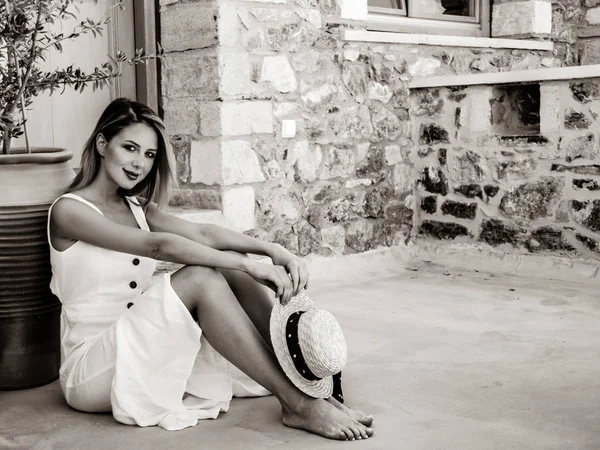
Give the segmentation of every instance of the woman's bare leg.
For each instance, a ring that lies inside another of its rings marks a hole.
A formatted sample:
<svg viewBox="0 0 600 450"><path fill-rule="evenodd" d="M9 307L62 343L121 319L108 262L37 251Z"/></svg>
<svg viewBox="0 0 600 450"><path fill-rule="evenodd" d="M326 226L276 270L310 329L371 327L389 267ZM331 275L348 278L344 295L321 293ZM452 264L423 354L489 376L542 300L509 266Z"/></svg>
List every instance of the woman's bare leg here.
<svg viewBox="0 0 600 450"><path fill-rule="evenodd" d="M276 299L273 292L266 287L258 283L246 273L234 270L219 269L219 272L223 274L235 296L244 310L259 332L263 339L272 350L272 345L270 337L270 314ZM366 426L370 427L373 422L373 415L368 415L361 411L352 409L331 397L326 400L337 408L344 412L354 419Z"/></svg>
<svg viewBox="0 0 600 450"><path fill-rule="evenodd" d="M323 400L310 398L297 389L287 378L279 366L273 354L262 338L234 295L223 275L214 269L198 266L186 266L172 275L171 280L172 287L190 311L196 312L201 327L206 338L217 351L233 364L276 396L282 405L283 423L290 427L303 429L328 438L341 440L365 439L374 432Z"/></svg>

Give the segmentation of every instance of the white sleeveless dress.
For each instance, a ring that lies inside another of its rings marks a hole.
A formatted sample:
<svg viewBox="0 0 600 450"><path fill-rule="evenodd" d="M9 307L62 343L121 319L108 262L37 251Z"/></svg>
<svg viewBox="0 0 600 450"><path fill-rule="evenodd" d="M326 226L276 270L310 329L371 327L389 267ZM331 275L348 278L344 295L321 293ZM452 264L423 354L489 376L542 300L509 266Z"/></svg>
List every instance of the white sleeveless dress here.
<svg viewBox="0 0 600 450"><path fill-rule="evenodd" d="M61 355L60 384L68 405L76 409L89 412L112 412L115 419L124 424L144 426L159 426L168 430L177 430L196 425L199 419L213 419L228 409L232 396L258 396L269 395L268 391L229 363L206 341L199 326L171 286L169 273L153 277L157 262L149 258L108 250L79 241L61 253L50 245L52 272L50 288L62 303L61 322ZM150 231L143 210L135 198L126 197L140 230ZM83 202L101 214L97 206L70 192L61 196ZM50 243L50 215L56 199L50 209L48 219L48 239Z"/></svg>

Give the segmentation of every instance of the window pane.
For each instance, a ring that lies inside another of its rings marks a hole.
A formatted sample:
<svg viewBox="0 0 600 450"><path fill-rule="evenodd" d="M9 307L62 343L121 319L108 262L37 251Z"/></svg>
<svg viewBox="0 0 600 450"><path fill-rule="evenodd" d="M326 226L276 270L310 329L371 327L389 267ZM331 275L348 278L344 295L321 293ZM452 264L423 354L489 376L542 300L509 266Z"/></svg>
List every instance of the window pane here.
<svg viewBox="0 0 600 450"><path fill-rule="evenodd" d="M456 20L458 17L467 17L476 18L478 11L476 11L476 0L411 0L409 3L409 17L446 19L451 20L453 16Z"/></svg>

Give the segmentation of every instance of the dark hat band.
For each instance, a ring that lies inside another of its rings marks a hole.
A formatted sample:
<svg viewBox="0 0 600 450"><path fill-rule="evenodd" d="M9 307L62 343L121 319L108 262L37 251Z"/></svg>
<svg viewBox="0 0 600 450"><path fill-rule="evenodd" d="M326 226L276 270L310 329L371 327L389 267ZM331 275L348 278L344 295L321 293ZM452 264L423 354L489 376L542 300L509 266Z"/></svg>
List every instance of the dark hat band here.
<svg viewBox="0 0 600 450"><path fill-rule="evenodd" d="M286 331L286 340L289 353L292 357L293 363L298 373L304 378L309 381L318 381L322 379L313 374L309 368L305 360L300 347L298 336L298 330L299 320L301 316L306 311L298 311L291 314L287 320Z"/></svg>

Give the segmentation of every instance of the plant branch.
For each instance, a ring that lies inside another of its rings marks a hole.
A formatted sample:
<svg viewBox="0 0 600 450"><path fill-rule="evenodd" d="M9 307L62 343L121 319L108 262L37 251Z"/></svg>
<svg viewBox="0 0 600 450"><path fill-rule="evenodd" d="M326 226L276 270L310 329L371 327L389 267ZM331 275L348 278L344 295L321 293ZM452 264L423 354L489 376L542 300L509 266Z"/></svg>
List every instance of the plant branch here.
<svg viewBox="0 0 600 450"><path fill-rule="evenodd" d="M39 28L41 24L42 8L42 4L41 0L38 0L38 7L37 16L34 33L32 39L30 54L30 62L17 94L17 98L22 98L23 92L28 82L34 63L37 37Z"/></svg>

